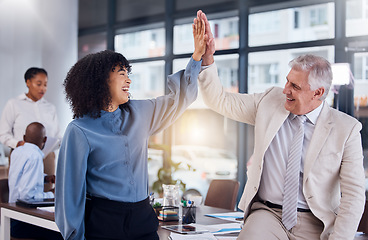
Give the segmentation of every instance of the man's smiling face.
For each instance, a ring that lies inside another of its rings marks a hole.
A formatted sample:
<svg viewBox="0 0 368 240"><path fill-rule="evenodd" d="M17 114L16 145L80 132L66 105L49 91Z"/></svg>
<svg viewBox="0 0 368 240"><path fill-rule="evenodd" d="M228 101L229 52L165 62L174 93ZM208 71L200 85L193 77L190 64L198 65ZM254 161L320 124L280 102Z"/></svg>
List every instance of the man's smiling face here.
<svg viewBox="0 0 368 240"><path fill-rule="evenodd" d="M319 106L321 102L319 99L322 95L320 95L321 89L311 90L308 81L309 72L298 70L292 69L287 76L287 81L284 88L283 92L286 96L285 109L296 115L302 115L310 112Z"/></svg>

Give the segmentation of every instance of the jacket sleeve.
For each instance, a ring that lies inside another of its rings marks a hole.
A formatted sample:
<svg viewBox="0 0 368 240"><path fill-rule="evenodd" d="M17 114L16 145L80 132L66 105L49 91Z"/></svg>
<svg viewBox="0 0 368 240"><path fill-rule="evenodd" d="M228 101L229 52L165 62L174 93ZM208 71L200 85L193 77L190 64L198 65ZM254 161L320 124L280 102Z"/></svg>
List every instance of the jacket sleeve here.
<svg viewBox="0 0 368 240"><path fill-rule="evenodd" d="M199 74L199 87L204 101L207 106L218 113L228 118L232 119L236 121L247 123L253 125L255 124L256 115L257 109L257 105L261 99L264 94L247 94L226 92L220 81L217 70L216 64L214 63L204 70Z"/></svg>
<svg viewBox="0 0 368 240"><path fill-rule="evenodd" d="M340 203L335 222L334 223L334 229L332 233L329 237L329 240L333 240L354 239L365 205L365 178L363 164L363 159L360 129L361 131L361 123L356 122L345 144L340 171L340 180L341 196Z"/></svg>
<svg viewBox="0 0 368 240"><path fill-rule="evenodd" d="M85 136L81 129L80 129L72 123L70 123L65 132L59 153L56 178L55 191L55 221L65 240L80 240L84 239L84 217L86 193L86 182L87 160L90 150L89 145Z"/></svg>

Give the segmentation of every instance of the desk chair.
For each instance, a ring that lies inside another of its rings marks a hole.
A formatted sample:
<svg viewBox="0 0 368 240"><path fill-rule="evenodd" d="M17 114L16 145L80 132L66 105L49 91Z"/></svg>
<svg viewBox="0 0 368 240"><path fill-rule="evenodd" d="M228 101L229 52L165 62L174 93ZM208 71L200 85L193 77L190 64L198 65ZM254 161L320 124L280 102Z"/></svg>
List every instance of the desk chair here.
<svg viewBox="0 0 368 240"><path fill-rule="evenodd" d="M367 235L368 231L368 200L366 200L365 207L364 211L359 224L358 229L357 231L360 232L366 233Z"/></svg>
<svg viewBox="0 0 368 240"><path fill-rule="evenodd" d="M2 178L4 179L0 179L0 203L7 203L9 198L9 191L8 182L8 178Z"/></svg>
<svg viewBox="0 0 368 240"><path fill-rule="evenodd" d="M0 179L0 203L7 203L9 198L9 191L8 182L8 178L3 178L5 179ZM36 240L34 239L23 239L15 238L11 237L11 240Z"/></svg>
<svg viewBox="0 0 368 240"><path fill-rule="evenodd" d="M204 205L208 206L221 208L226 209L228 209L232 211L235 209L235 206L237 198L239 186L239 182L235 180L225 179L215 179L211 181L206 198L204 204Z"/></svg>

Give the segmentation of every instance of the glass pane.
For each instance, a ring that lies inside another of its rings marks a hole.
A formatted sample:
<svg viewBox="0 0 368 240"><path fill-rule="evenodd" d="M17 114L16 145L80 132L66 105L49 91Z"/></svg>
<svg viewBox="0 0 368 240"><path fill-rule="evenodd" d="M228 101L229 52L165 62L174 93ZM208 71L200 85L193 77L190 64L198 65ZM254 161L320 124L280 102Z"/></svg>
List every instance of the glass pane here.
<svg viewBox="0 0 368 240"><path fill-rule="evenodd" d="M286 82L286 77L291 68L288 65L289 62L300 55L307 54L314 54L325 58L332 63L334 62L334 46L323 46L325 47L302 48L294 49L263 52L249 53L248 76L248 92L251 93L262 92L269 88L273 86L277 86L283 88ZM331 90L327 99L327 100L331 106L333 103L333 94Z"/></svg>
<svg viewBox="0 0 368 240"><path fill-rule="evenodd" d="M100 26L104 24L107 24L107 9L108 1L92 0L79 0L79 8L78 21L79 29Z"/></svg>
<svg viewBox="0 0 368 240"><path fill-rule="evenodd" d="M346 35L347 37L356 36L368 35L368 0L348 0L346 3Z"/></svg>
<svg viewBox="0 0 368 240"><path fill-rule="evenodd" d="M273 11L251 14L249 16L249 46L259 46L273 44L289 43L296 42L316 40L334 38L334 3L327 3L325 4L320 4L303 7L299 7Z"/></svg>
<svg viewBox="0 0 368 240"><path fill-rule="evenodd" d="M132 63L132 71L129 77L131 79L130 92L133 100L140 99L149 99L164 95L165 84L164 67L164 61L150 61L152 62L138 63ZM163 132L150 137L149 139L148 158L148 167L149 185L152 191L152 185L157 179L157 173L159 169L163 166L163 157L164 151L160 148L154 146L162 146L163 140Z"/></svg>
<svg viewBox="0 0 368 240"><path fill-rule="evenodd" d="M135 19L142 17L155 16L153 15L163 14L165 10L165 0L141 0L137 1L127 0L117 0L116 3L117 4L116 11L116 20L119 21L124 21L128 20Z"/></svg>
<svg viewBox="0 0 368 240"><path fill-rule="evenodd" d="M107 48L106 35L105 33L98 33L100 34L95 34L84 36L78 38L78 59L80 59L88 54L93 53L95 53L106 49Z"/></svg>
<svg viewBox="0 0 368 240"><path fill-rule="evenodd" d="M238 17L231 17L229 18L225 18L213 20L209 21L215 40L216 50L222 50L238 48L239 46L239 37L238 24L239 20ZM178 54L189 53L194 51L194 46L192 28L192 23L187 24L174 25L174 54Z"/></svg>
<svg viewBox="0 0 368 240"><path fill-rule="evenodd" d="M148 58L153 57L164 56L165 52L165 28L155 28L157 29L152 29L119 34L115 35L115 51L122 53L128 60L133 59Z"/></svg>
<svg viewBox="0 0 368 240"><path fill-rule="evenodd" d="M213 179L236 179L237 175L237 158L236 154L237 138L237 123L211 110L204 104L200 92L198 98L174 125L173 132L172 160L176 163L180 163L180 169L173 174L173 178L182 180L186 185L186 190L192 193L198 193L205 197L207 193L209 182ZM222 82L227 91L238 92L238 55L228 55L226 56L216 56L215 59ZM188 59L182 59L178 60L174 60L174 70L183 69L188 61Z"/></svg>
<svg viewBox="0 0 368 240"><path fill-rule="evenodd" d="M355 53L354 56L354 67L353 71L355 87L354 88L354 104L357 108L358 111L363 112L361 108L363 108L363 110L368 107L368 53L366 52L362 53ZM368 112L368 108L367 110L367 114ZM368 113L367 116L368 118Z"/></svg>
<svg viewBox="0 0 368 240"><path fill-rule="evenodd" d="M200 7L210 6L216 4L230 2L238 1L236 0L200 0L202 1L194 0L184 0L186 1L180 0L175 0L176 2L176 10L178 11L188 9L193 9L193 8L197 9L201 9Z"/></svg>
<svg viewBox="0 0 368 240"><path fill-rule="evenodd" d="M368 189L368 52L364 52L360 53L354 53L354 64L353 73L355 81L354 92L354 104L355 108L354 115L362 124L362 130L360 131L362 138L363 154L364 158L363 162L365 170L366 176L366 196Z"/></svg>
<svg viewBox="0 0 368 240"><path fill-rule="evenodd" d="M166 76L164 76L164 61L151 61L153 62L137 63L132 63L132 71L129 77L132 82L130 86L130 92L132 96L132 99L145 99L154 98L159 96L164 95L165 84L165 80Z"/></svg>

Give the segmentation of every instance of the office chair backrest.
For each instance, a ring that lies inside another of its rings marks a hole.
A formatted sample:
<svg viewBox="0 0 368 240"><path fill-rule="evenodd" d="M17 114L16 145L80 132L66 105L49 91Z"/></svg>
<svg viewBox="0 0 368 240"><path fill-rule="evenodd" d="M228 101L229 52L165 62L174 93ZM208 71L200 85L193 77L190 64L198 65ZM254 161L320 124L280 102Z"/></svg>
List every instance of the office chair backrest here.
<svg viewBox="0 0 368 240"><path fill-rule="evenodd" d="M3 178L5 179L0 179L0 203L7 203L9 198L9 191L8 182L8 178Z"/></svg>
<svg viewBox="0 0 368 240"><path fill-rule="evenodd" d="M364 211L359 224L358 229L357 231L359 232L368 233L368 200L366 200L365 207Z"/></svg>
<svg viewBox="0 0 368 240"><path fill-rule="evenodd" d="M215 179L211 181L206 198L204 204L204 205L226 209L233 211L235 208L239 186L239 182L235 180L225 179Z"/></svg>

